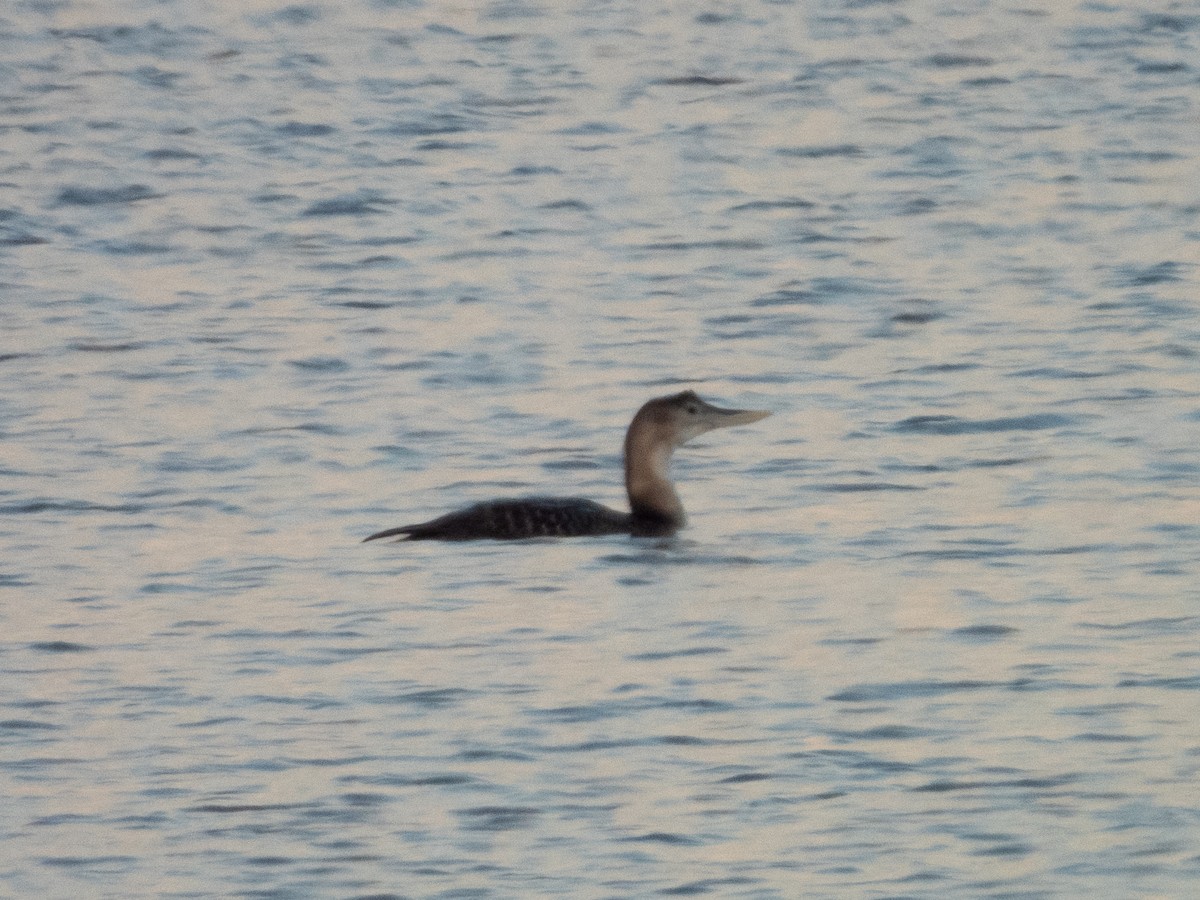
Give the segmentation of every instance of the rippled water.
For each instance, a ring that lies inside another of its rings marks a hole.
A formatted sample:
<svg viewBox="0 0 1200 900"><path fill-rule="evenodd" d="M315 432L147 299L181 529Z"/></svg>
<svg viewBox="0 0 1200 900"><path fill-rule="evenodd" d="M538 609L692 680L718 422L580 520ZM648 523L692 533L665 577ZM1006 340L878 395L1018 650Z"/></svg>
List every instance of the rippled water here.
<svg viewBox="0 0 1200 900"><path fill-rule="evenodd" d="M1194 3L1003 4L839 1L699 5L362 2L11 2L0 11L0 672L0 893L6 896L491 897L1192 897L1200 870L1200 310L1200 8ZM773 408L770 420L704 438L675 461L692 526L676 539L362 546L361 536L492 495L564 492L618 505L621 431L643 400L686 385L728 405Z"/></svg>

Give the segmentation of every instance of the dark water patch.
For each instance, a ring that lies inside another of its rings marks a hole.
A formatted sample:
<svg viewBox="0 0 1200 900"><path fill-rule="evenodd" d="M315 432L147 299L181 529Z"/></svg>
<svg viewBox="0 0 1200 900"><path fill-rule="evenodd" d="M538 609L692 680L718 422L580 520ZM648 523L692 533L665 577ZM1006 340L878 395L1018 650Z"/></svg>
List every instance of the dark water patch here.
<svg viewBox="0 0 1200 900"><path fill-rule="evenodd" d="M641 739L592 739L579 742L564 744L542 745L537 748L540 753L581 753L610 752L616 750L623 750L644 745L648 741Z"/></svg>
<svg viewBox="0 0 1200 900"><path fill-rule="evenodd" d="M915 681L888 683L870 683L853 686L830 696L826 699L839 702L859 703L934 697L1008 687L1008 683L1002 682L975 680L962 680L958 681Z"/></svg>
<svg viewBox="0 0 1200 900"><path fill-rule="evenodd" d="M318 356L296 360L289 360L289 365L301 370L328 373L349 371L350 365L344 360L337 357Z"/></svg>
<svg viewBox="0 0 1200 900"><path fill-rule="evenodd" d="M333 658L328 661L331 662L340 659L365 657L374 654L385 654L395 652L395 646L375 646L373 647L332 647L325 650L329 657ZM357 638L363 636L353 632L335 632L330 635L331 637L346 638ZM320 656L314 655L312 659L317 660Z"/></svg>
<svg viewBox="0 0 1200 900"><path fill-rule="evenodd" d="M509 831L531 826L536 818L541 815L541 810L532 807L514 806L482 806L455 811L464 822L464 826L467 830L480 831Z"/></svg>
<svg viewBox="0 0 1200 900"><path fill-rule="evenodd" d="M966 174L961 155L955 150L956 146L967 143L965 139L940 135L921 139L910 145L898 149L895 155L908 158L910 168L884 172L882 177L906 179L913 176L941 179Z"/></svg>
<svg viewBox="0 0 1200 900"><path fill-rule="evenodd" d="M310 808L309 804L299 803L261 804L239 803L204 803L185 808L186 812L208 813L226 815L235 815L247 813L266 812L284 812Z"/></svg>
<svg viewBox="0 0 1200 900"><path fill-rule="evenodd" d="M865 155L862 147L856 144L837 144L835 145L815 145L811 146L778 148L775 152L780 156L807 159L848 158L856 158Z"/></svg>
<svg viewBox="0 0 1200 900"><path fill-rule="evenodd" d="M109 874L114 874L129 871L139 863L138 857L119 855L95 855L93 856L56 856L42 857L39 861L42 865L53 868L93 870Z"/></svg>
<svg viewBox="0 0 1200 900"><path fill-rule="evenodd" d="M273 22L297 27L313 25L321 20L324 14L321 8L313 4L293 3L272 11L257 18L257 23L267 25ZM318 62L318 58L305 56L306 60L311 63ZM295 65L294 61L290 61L286 59L282 64L286 69L289 64Z"/></svg>
<svg viewBox="0 0 1200 900"><path fill-rule="evenodd" d="M286 434L292 432L308 433L329 436L340 436L344 434L343 430L335 426L323 423L312 422L295 425L267 426L254 427L238 430L229 434L247 436L277 434Z"/></svg>
<svg viewBox="0 0 1200 900"><path fill-rule="evenodd" d="M839 637L837 638L829 638L821 640L817 643L830 646L842 646L846 645L853 646L858 645L869 646L881 643L883 639L870 637Z"/></svg>
<svg viewBox="0 0 1200 900"><path fill-rule="evenodd" d="M243 862L247 865L254 867L266 868L291 865L295 862L295 858L280 856L248 856L243 858Z"/></svg>
<svg viewBox="0 0 1200 900"><path fill-rule="evenodd" d="M29 824L36 827L54 827L79 823L100 821L100 817L96 815L72 813L60 813L41 817L31 820Z"/></svg>
<svg viewBox="0 0 1200 900"><path fill-rule="evenodd" d="M939 205L937 201L931 198L925 197L913 197L907 199L896 208L897 214L901 216L919 216L931 213L938 209Z"/></svg>
<svg viewBox="0 0 1200 900"><path fill-rule="evenodd" d="M301 214L305 217L324 217L370 215L382 214L392 202L381 192L370 190L362 190L311 203Z"/></svg>
<svg viewBox="0 0 1200 900"><path fill-rule="evenodd" d="M1116 687L1140 687L1159 688L1169 690L1200 690L1200 674L1191 676L1165 677L1129 677L1121 679L1116 683Z"/></svg>
<svg viewBox="0 0 1200 900"><path fill-rule="evenodd" d="M1147 738L1131 735L1100 732L1084 732L1072 736L1072 740L1094 743L1135 743L1147 740Z"/></svg>
<svg viewBox="0 0 1200 900"><path fill-rule="evenodd" d="M670 746L708 746L714 743L711 739L701 738L689 735L665 735L657 739L657 742Z"/></svg>
<svg viewBox="0 0 1200 900"><path fill-rule="evenodd" d="M165 147L148 151L143 154L144 158L156 162L181 162L200 161L205 158L201 154L178 148Z"/></svg>
<svg viewBox="0 0 1200 900"><path fill-rule="evenodd" d="M1053 366L1045 366L1036 368L1026 369L1011 373L1007 373L1006 377L1025 378L1077 379L1081 380L1105 377L1113 373L1085 371Z"/></svg>
<svg viewBox="0 0 1200 900"><path fill-rule="evenodd" d="M893 286L885 280L845 276L815 277L809 283L814 294L820 298L856 301L868 298L884 296L892 292Z"/></svg>
<svg viewBox="0 0 1200 900"><path fill-rule="evenodd" d="M150 507L139 504L125 504L109 505L84 501L43 499L20 503L0 504L0 515L9 514L38 514L46 512L103 512L137 514L147 511Z"/></svg>
<svg viewBox="0 0 1200 900"><path fill-rule="evenodd" d="M657 661L682 657L718 654L728 652L727 648L711 646L703 646L667 651L653 651L630 655L625 658L634 661Z"/></svg>
<svg viewBox="0 0 1200 900"><path fill-rule="evenodd" d="M1113 286L1131 288L1152 286L1152 285L1182 281L1186 276L1186 272L1189 267L1184 264L1172 261L1163 261L1153 264L1143 265L1131 263L1114 267L1110 282Z"/></svg>
<svg viewBox="0 0 1200 900"><path fill-rule="evenodd" d="M188 451L166 451L158 461L156 468L163 472L200 472L215 473L237 471L245 468L250 464L243 460L239 460L228 457L218 457L201 458Z"/></svg>
<svg viewBox="0 0 1200 900"><path fill-rule="evenodd" d="M51 28L47 31L53 36L67 40L87 40L102 45L111 52L123 54L142 54L165 58L191 45L201 32L190 28L173 29L155 21L144 25L108 25L74 28Z"/></svg>
<svg viewBox="0 0 1200 900"><path fill-rule="evenodd" d="M574 199L561 199L563 200L552 201L542 204L537 208L550 211L568 210L582 212L591 212L592 206L580 200Z"/></svg>
<svg viewBox="0 0 1200 900"><path fill-rule="evenodd" d="M474 143L462 141L434 140L426 140L415 145L414 150L425 152L448 151L466 151L474 149L481 149L481 145Z"/></svg>
<svg viewBox="0 0 1200 900"><path fill-rule="evenodd" d="M831 736L843 740L860 741L878 741L911 740L929 737L937 733L930 730L905 725L893 724L872 727L864 730L840 730L831 732Z"/></svg>
<svg viewBox="0 0 1200 900"><path fill-rule="evenodd" d="M897 324L919 325L933 322L944 317L943 313L931 310L914 310L895 314L890 317L890 321Z"/></svg>
<svg viewBox="0 0 1200 900"><path fill-rule="evenodd" d="M1007 689L1016 692L1030 693L1037 692L1058 692L1072 690L1093 690L1094 685L1044 677L1037 678L1033 677L1023 677L1014 680L1006 686Z"/></svg>
<svg viewBox="0 0 1200 900"><path fill-rule="evenodd" d="M742 84L745 80L731 76L689 75L687 76L676 76L653 80L649 83L666 86L699 86L712 87Z"/></svg>
<svg viewBox="0 0 1200 900"><path fill-rule="evenodd" d="M386 705L410 705L432 710L446 709L459 704L475 696L476 692L470 690L458 688L430 688L388 695L377 698L373 698L371 702Z"/></svg>
<svg viewBox="0 0 1200 900"><path fill-rule="evenodd" d="M1082 628L1103 631L1122 632L1136 632L1137 636L1150 635L1182 634L1197 629L1200 625L1200 618L1193 616L1182 616L1178 617L1161 617L1138 620L1122 623L1105 623L1083 622L1078 625Z"/></svg>
<svg viewBox="0 0 1200 900"><path fill-rule="evenodd" d="M1200 538L1200 524L1171 522L1173 523L1161 523L1149 526L1147 530L1166 534L1176 538L1186 538L1195 539ZM1188 417L1200 420L1200 411Z"/></svg>
<svg viewBox="0 0 1200 900"><path fill-rule="evenodd" d="M960 68L990 66L994 64L994 60L987 57L948 53L937 53L927 57L924 61L926 65L936 68Z"/></svg>
<svg viewBox="0 0 1200 900"><path fill-rule="evenodd" d="M1120 162L1144 165L1171 162L1184 158L1179 154L1170 151L1128 150L1102 152L1101 157L1108 160L1114 160Z"/></svg>
<svg viewBox="0 0 1200 900"><path fill-rule="evenodd" d="M337 129L331 125L316 123L306 123L294 121L290 121L274 127L275 132L281 136L302 138L307 137L316 137L325 136L336 133Z"/></svg>
<svg viewBox="0 0 1200 900"><path fill-rule="evenodd" d="M1142 33L1152 34L1156 33L1177 34L1185 34L1191 31L1200 30L1200 15L1194 15L1178 13L1155 13L1143 13L1136 30Z"/></svg>
<svg viewBox="0 0 1200 900"><path fill-rule="evenodd" d="M4 769L22 772L45 774L49 768L61 766L71 768L75 768L85 763L84 759L76 757L41 757L28 756L10 760L0 759L0 769Z"/></svg>
<svg viewBox="0 0 1200 900"><path fill-rule="evenodd" d="M651 564L662 566L743 566L764 564L763 560L747 556L714 554L701 556L679 555L668 552L674 549L672 539L644 538L636 538L637 543L645 542L650 545L643 553L616 553L599 557L598 562L615 565L630 564L640 565Z"/></svg>
<svg viewBox="0 0 1200 900"><path fill-rule="evenodd" d="M144 86L160 90L171 90L176 88L179 81L184 78L183 73L163 69L154 65L145 65L136 68L127 74L131 79Z"/></svg>
<svg viewBox="0 0 1200 900"><path fill-rule="evenodd" d="M307 711L314 711L344 707L346 702L328 696L314 695L299 697L280 695L254 694L244 698L247 703L287 707L294 707ZM274 771L286 767L286 763L262 761L261 765L267 770ZM245 671L262 671L257 669L248 669Z"/></svg>
<svg viewBox="0 0 1200 900"><path fill-rule="evenodd" d="M380 793L355 791L343 794L339 797L340 801L352 807L366 808L383 806L390 802L392 798L385 794Z"/></svg>
<svg viewBox="0 0 1200 900"><path fill-rule="evenodd" d="M749 201L728 208L728 212L747 212L768 211L778 209L809 209L814 208L816 204L810 201L795 197L785 197L780 199Z"/></svg>
<svg viewBox="0 0 1200 900"><path fill-rule="evenodd" d="M340 777L339 781L345 783L365 784L382 787L456 787L476 783L477 779L465 774L447 773L419 776L387 774L369 775L348 775Z"/></svg>
<svg viewBox="0 0 1200 900"><path fill-rule="evenodd" d="M756 307L773 306L809 305L821 303L821 299L816 292L810 290L782 288L761 296L752 301L751 305Z"/></svg>
<svg viewBox="0 0 1200 900"><path fill-rule="evenodd" d="M675 833L665 832L649 832L644 834L628 836L620 838L620 842L633 843L646 843L679 846L698 846L701 842L695 838Z"/></svg>
<svg viewBox="0 0 1200 900"><path fill-rule="evenodd" d="M192 722L183 722L176 725L180 729L203 728L209 728L227 724L232 724L245 721L245 718L234 716L223 716Z"/></svg>
<svg viewBox="0 0 1200 900"><path fill-rule="evenodd" d="M1170 74L1187 73L1192 70L1186 63L1179 61L1160 61L1146 60L1136 64L1135 71L1140 74Z"/></svg>
<svg viewBox="0 0 1200 900"><path fill-rule="evenodd" d="M920 366L907 370L897 370L902 373L915 374L943 374L957 372L977 370L981 366L976 363L939 363Z"/></svg>
<svg viewBox="0 0 1200 900"><path fill-rule="evenodd" d="M547 165L524 164L515 166L510 170L508 174L515 177L528 177L544 175L562 175L561 170L555 166Z"/></svg>
<svg viewBox="0 0 1200 900"><path fill-rule="evenodd" d="M810 490L833 493L861 493L885 491L923 491L924 487L886 482L843 482L811 485Z"/></svg>
<svg viewBox="0 0 1200 900"><path fill-rule="evenodd" d="M973 780L939 779L911 788L909 791L923 793L946 793L962 791L991 790L1001 789L1034 790L1042 791L1065 787L1080 780L1080 776L1073 774L1045 777L1025 777L1006 779L979 779Z"/></svg>
<svg viewBox="0 0 1200 900"><path fill-rule="evenodd" d="M979 624L954 629L949 633L955 637L975 641L996 640L1017 633L1018 629L1013 627L996 624Z"/></svg>
<svg viewBox="0 0 1200 900"><path fill-rule="evenodd" d="M768 773L756 772L747 772L733 775L727 777L719 780L718 784L741 784L772 780L775 776Z"/></svg>
<svg viewBox="0 0 1200 900"><path fill-rule="evenodd" d="M635 245L634 249L650 251L665 251L680 252L700 249L705 250L760 250L766 246L760 241L753 240L717 239L702 241L668 241L652 242L639 245Z"/></svg>
<svg viewBox="0 0 1200 900"><path fill-rule="evenodd" d="M574 724L600 721L621 715L624 710L616 704L608 703L599 704L564 706L551 708L531 710L529 714L535 718L545 721Z"/></svg>
<svg viewBox="0 0 1200 900"><path fill-rule="evenodd" d="M950 471L957 467L944 465L930 464L920 464L900 463L896 462L894 463L884 463L879 466L886 471L893 472L925 474L932 474Z"/></svg>
<svg viewBox="0 0 1200 900"><path fill-rule="evenodd" d="M140 593L151 595L165 595L179 593L200 594L201 590L200 586L185 583L181 581L170 581L158 579L146 582L139 589Z"/></svg>
<svg viewBox="0 0 1200 900"><path fill-rule="evenodd" d="M49 240L40 236L30 232L11 229L5 229L0 234L0 246L9 246L13 247L26 246L33 246L49 243Z"/></svg>
<svg viewBox="0 0 1200 900"><path fill-rule="evenodd" d="M1045 459L1045 457L1008 457L991 459L973 460L962 463L962 467L967 468L995 468L1008 467L1025 464Z"/></svg>
<svg viewBox="0 0 1200 900"><path fill-rule="evenodd" d="M1072 424L1074 420L1070 417L1057 414L1043 413L1018 416L979 420L970 420L950 415L925 415L910 417L894 424L891 430L904 433L939 435L954 435L1016 431L1041 430L1062 427Z"/></svg>
<svg viewBox="0 0 1200 900"><path fill-rule="evenodd" d="M513 762L531 762L535 757L528 753L507 748L472 748L458 752L457 758L471 762L488 762L492 761Z"/></svg>
<svg viewBox="0 0 1200 900"><path fill-rule="evenodd" d="M759 339L801 328L815 320L810 317L796 314L780 315L755 315L734 314L714 317L704 320L716 340L727 341L746 339Z"/></svg>
<svg viewBox="0 0 1200 900"><path fill-rule="evenodd" d="M970 855L986 857L1015 857L1024 856L1034 852L1035 848L1027 844L1017 842L1000 844L972 851Z"/></svg>
<svg viewBox="0 0 1200 900"><path fill-rule="evenodd" d="M250 202L260 205L264 205L282 203L289 203L299 199L295 194L278 191L269 191L249 196Z"/></svg>
<svg viewBox="0 0 1200 900"><path fill-rule="evenodd" d="M350 766L357 766L365 763L378 761L379 757L374 755L360 754L326 757L319 757L285 758L283 762L293 767L336 768L344 768Z"/></svg>
<svg viewBox="0 0 1200 900"><path fill-rule="evenodd" d="M18 732L41 731L54 731L61 730L62 726L47 722L37 720L25 719L9 719L5 720L0 720L0 731L13 731Z"/></svg>
<svg viewBox="0 0 1200 900"><path fill-rule="evenodd" d="M722 878L709 878L689 882L673 887L658 890L654 893L663 896L696 896L711 893L722 888L744 887L756 883L753 879L741 876L733 876Z"/></svg>
<svg viewBox="0 0 1200 900"><path fill-rule="evenodd" d="M60 641L34 642L28 645L29 649L40 652L55 653L79 653L90 652L96 648L90 646L73 642L58 640Z"/></svg>
<svg viewBox="0 0 1200 900"><path fill-rule="evenodd" d="M1031 557L1073 555L1100 552L1113 553L1117 548L1106 545L1075 545L1056 547L1030 548L1020 547L1010 542L998 541L966 540L950 542L938 549L905 551L900 556L945 560L978 560L1007 558L1027 556Z"/></svg>
<svg viewBox="0 0 1200 900"><path fill-rule="evenodd" d="M541 464L541 468L550 471L578 471L607 470L609 467L593 460L579 459L575 460L569 459L564 460L558 460L548 461Z"/></svg>
<svg viewBox="0 0 1200 900"><path fill-rule="evenodd" d="M239 640L252 642L258 644L269 642L273 643L285 640L303 640L315 637L319 634L311 629L302 628L271 630L255 628L238 628L227 631L214 633L210 637L220 640ZM323 637L327 636L325 632L318 632Z"/></svg>
<svg viewBox="0 0 1200 900"><path fill-rule="evenodd" d="M729 702L702 698L674 698L654 695L624 698L618 701L609 701L590 704L565 706L531 710L529 715L542 720L574 724L601 721L648 710L670 709L699 713L725 712L735 708Z"/></svg>
<svg viewBox="0 0 1200 900"><path fill-rule="evenodd" d="M21 210L13 208L0 208L0 245L7 246L27 246L48 243L48 239L36 234L36 230L43 225L37 220L24 214Z"/></svg>
<svg viewBox="0 0 1200 900"><path fill-rule="evenodd" d="M96 242L95 247L102 252L116 256L143 256L164 254L170 252L174 249L171 245L153 241L135 240L103 240Z"/></svg>
<svg viewBox="0 0 1200 900"><path fill-rule="evenodd" d="M556 133L568 136L597 136L623 134L629 131L624 126L611 122L588 121L561 129Z"/></svg>
<svg viewBox="0 0 1200 900"><path fill-rule="evenodd" d="M127 204L165 196L141 184L105 188L79 185L62 188L56 199L57 205L72 206L89 206Z"/></svg>
<svg viewBox="0 0 1200 900"><path fill-rule="evenodd" d="M422 238L418 235L410 234L386 234L365 237L354 242L358 246L375 248L384 247L402 246L420 242Z"/></svg>
<svg viewBox="0 0 1200 900"><path fill-rule="evenodd" d="M455 113L436 113L421 118L395 122L382 129L382 133L400 137L429 137L437 135L453 134L476 130L479 126L478 120Z"/></svg>
<svg viewBox="0 0 1200 900"><path fill-rule="evenodd" d="M840 232L828 230L822 230L809 226L796 226L788 239L792 243L803 245L826 243L865 244L890 242L895 239L888 237L852 234L844 231Z"/></svg>
<svg viewBox="0 0 1200 900"><path fill-rule="evenodd" d="M425 454L423 450L401 445L380 445L370 448L375 452L394 461L404 460L419 463L423 469L425 463Z"/></svg>
<svg viewBox="0 0 1200 900"><path fill-rule="evenodd" d="M68 349L79 352L98 353L117 353L134 351L142 349L147 345L142 342L128 342L108 343L88 341L79 341L68 344Z"/></svg>

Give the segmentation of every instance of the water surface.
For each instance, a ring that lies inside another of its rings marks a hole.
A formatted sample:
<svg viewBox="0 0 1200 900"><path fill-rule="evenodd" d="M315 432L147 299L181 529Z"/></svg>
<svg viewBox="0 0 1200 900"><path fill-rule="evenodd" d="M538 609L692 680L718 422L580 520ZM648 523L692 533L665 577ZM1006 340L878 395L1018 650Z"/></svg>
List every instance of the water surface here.
<svg viewBox="0 0 1200 900"><path fill-rule="evenodd" d="M1200 464L1198 8L1086 3L1049 9L929 2L760 2L689 9L639 4L154 2L14 2L0 12L0 665L0 893L13 896L232 897L1191 897L1200 869ZM763 423L706 436L675 461L692 526L674 539L360 546L363 535L492 496L559 492L621 505L621 431L643 400L689 386L724 404L775 410Z"/></svg>

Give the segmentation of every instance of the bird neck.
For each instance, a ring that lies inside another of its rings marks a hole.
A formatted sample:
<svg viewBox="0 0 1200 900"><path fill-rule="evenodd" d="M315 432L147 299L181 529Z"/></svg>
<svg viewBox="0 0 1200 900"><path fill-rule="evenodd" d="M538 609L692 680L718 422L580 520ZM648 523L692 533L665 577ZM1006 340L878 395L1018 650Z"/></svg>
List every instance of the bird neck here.
<svg viewBox="0 0 1200 900"><path fill-rule="evenodd" d="M625 444L625 478L630 507L634 517L653 520L673 528L682 526L686 518L682 503L670 480L668 470L673 448L670 443L630 428Z"/></svg>

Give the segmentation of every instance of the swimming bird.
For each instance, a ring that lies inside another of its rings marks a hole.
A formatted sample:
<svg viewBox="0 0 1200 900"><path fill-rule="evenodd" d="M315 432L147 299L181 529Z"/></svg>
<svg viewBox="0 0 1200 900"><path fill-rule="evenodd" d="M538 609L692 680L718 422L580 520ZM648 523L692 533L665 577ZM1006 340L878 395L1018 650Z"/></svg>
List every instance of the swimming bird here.
<svg viewBox="0 0 1200 900"><path fill-rule="evenodd" d="M485 501L426 522L387 529L366 537L363 542L394 536L401 540L439 540L512 539L630 534L636 536L660 536L672 534L686 523L683 505L669 477L669 464L673 450L698 436L714 429L756 422L770 415L770 411L726 409L709 404L689 390L649 401L642 406L629 425L624 442L625 483L631 512L624 513L583 498L533 497Z"/></svg>

